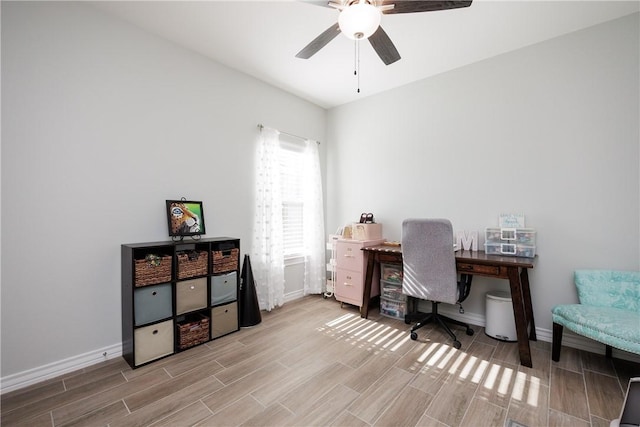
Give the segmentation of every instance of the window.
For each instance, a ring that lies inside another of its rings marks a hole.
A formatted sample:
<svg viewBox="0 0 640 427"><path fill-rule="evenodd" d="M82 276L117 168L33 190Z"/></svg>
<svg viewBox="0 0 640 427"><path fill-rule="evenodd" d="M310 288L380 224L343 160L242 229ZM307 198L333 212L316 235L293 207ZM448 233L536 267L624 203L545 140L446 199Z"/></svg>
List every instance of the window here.
<svg viewBox="0 0 640 427"><path fill-rule="evenodd" d="M283 238L284 258L288 259L303 256L304 252L303 218L304 206L303 200L304 166L304 146L298 141L292 140L288 140L285 135L280 135L280 171L282 192Z"/></svg>
<svg viewBox="0 0 640 427"><path fill-rule="evenodd" d="M321 293L326 279L325 262L325 240L321 172L317 142L306 140L294 139L273 129L260 126L261 132L257 148L254 238L252 252L256 267L257 296L261 308L269 310L284 303L284 266L293 264L304 263L303 295Z"/></svg>

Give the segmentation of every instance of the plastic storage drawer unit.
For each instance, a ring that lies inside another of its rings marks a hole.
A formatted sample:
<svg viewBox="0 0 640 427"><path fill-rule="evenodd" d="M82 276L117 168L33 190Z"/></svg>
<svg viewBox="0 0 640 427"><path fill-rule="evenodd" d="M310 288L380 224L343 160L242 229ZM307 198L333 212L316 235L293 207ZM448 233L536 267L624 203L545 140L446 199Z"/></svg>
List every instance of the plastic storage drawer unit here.
<svg viewBox="0 0 640 427"><path fill-rule="evenodd" d="M401 319L403 320L406 313L406 302L395 301L389 300L381 299L380 304L380 314L390 317Z"/></svg>
<svg viewBox="0 0 640 427"><path fill-rule="evenodd" d="M485 252L489 255L505 255L521 257L534 257L536 252L536 230L528 228L485 228Z"/></svg>
<svg viewBox="0 0 640 427"><path fill-rule="evenodd" d="M402 283L402 277L403 279L402 271L402 267L398 265L386 264L381 264L381 280L398 284Z"/></svg>
<svg viewBox="0 0 640 427"><path fill-rule="evenodd" d="M397 284L392 284L388 282L382 281L381 284L381 298L389 300L399 301L403 302L406 301L406 296L402 292L402 287Z"/></svg>
<svg viewBox="0 0 640 427"><path fill-rule="evenodd" d="M485 243L485 251L487 255L505 255L521 257L525 257L534 258L536 251L536 246L529 246L513 243Z"/></svg>

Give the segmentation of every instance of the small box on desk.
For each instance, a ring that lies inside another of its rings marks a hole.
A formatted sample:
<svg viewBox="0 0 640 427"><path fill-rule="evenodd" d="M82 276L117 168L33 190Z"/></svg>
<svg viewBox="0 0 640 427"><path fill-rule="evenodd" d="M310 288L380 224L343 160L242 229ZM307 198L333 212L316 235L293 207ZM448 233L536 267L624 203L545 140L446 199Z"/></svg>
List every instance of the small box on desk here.
<svg viewBox="0 0 640 427"><path fill-rule="evenodd" d="M382 239L382 224L376 223L367 224L365 223L354 223L352 226L352 239L361 241Z"/></svg>
<svg viewBox="0 0 640 427"><path fill-rule="evenodd" d="M485 252L490 255L505 255L521 257L534 257L536 252L536 230L528 228L486 228L485 233Z"/></svg>
<svg viewBox="0 0 640 427"><path fill-rule="evenodd" d="M485 243L485 251L487 255L503 255L532 258L535 257L536 246L532 246L522 245L514 243Z"/></svg>

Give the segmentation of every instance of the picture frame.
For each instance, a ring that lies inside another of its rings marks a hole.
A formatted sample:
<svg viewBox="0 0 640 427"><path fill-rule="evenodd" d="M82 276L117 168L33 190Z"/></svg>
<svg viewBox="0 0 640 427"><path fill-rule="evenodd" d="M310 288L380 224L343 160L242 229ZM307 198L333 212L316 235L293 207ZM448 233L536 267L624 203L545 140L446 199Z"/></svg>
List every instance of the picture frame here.
<svg viewBox="0 0 640 427"><path fill-rule="evenodd" d="M166 211L169 236L173 238L188 236L200 236L206 234L203 206L202 201L174 200L166 200Z"/></svg>

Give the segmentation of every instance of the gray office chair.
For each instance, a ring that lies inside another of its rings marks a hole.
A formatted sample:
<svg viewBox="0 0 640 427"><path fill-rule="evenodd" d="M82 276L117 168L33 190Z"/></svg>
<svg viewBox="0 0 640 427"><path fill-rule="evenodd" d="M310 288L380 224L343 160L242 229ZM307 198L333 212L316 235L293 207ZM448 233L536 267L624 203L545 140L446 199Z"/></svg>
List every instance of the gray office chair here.
<svg viewBox="0 0 640 427"><path fill-rule="evenodd" d="M416 330L433 321L442 326L453 340L453 346L459 350L461 344L446 322L466 327L466 335L473 335L474 331L466 323L438 314L438 307L439 303L459 304L466 299L470 290L472 276L463 274L458 282L453 244L453 231L451 222L445 219L405 219L402 225L403 278L402 287L402 292L411 297L432 301L432 312L424 316L411 328L411 340L417 340ZM408 325L416 315L409 314L405 317L405 321Z"/></svg>

